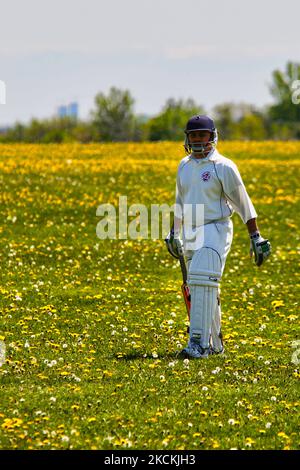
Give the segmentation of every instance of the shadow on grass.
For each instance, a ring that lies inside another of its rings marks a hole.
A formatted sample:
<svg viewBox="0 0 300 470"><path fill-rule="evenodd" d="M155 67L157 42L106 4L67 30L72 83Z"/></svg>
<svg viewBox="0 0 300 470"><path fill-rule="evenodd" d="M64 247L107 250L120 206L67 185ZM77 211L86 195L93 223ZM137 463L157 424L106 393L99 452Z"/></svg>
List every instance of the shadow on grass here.
<svg viewBox="0 0 300 470"><path fill-rule="evenodd" d="M171 360L178 359L178 352L180 351L173 351L175 352L159 353L153 357L150 353L149 355L145 353L134 352L120 356L121 355L115 354L113 356L114 358L120 361L125 361L146 360Z"/></svg>

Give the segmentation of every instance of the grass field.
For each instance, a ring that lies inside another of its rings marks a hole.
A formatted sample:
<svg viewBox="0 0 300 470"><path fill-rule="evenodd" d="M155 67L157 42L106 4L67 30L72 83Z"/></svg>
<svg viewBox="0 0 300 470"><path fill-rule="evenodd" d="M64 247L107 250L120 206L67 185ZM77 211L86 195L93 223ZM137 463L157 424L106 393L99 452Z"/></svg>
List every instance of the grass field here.
<svg viewBox="0 0 300 470"><path fill-rule="evenodd" d="M0 145L1 221L0 339L6 347L6 360L0 368L1 398L0 421L0 449L299 449L299 369L298 363L299 317L299 187L300 143L232 142L219 144L219 151L237 164L259 216L258 223L263 236L271 240L273 251L271 258L259 269L249 259L249 241L247 231L237 214L233 215L234 239L223 277L221 295L226 355L199 361L177 360L175 353L186 344L186 313L180 290L181 276L178 262L169 256L162 240L99 240L96 235L98 204L109 202L117 208L119 196L126 195L129 203L160 204L174 202L175 179L178 163L184 155L182 146L177 143L84 145Z"/></svg>

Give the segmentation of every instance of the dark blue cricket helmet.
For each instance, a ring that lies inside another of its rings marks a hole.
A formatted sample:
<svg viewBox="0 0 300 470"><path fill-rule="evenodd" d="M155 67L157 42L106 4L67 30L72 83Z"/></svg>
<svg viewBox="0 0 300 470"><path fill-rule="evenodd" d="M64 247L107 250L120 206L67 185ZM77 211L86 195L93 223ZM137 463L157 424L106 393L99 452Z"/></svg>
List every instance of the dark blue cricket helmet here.
<svg viewBox="0 0 300 470"><path fill-rule="evenodd" d="M213 120L209 117L205 115L195 115L190 118L187 123L184 131L186 135L184 146L187 153L190 153L191 150L197 151L204 152L204 148L203 144L190 144L188 136L190 132L197 131L209 131L211 134L211 139L205 144L211 144L214 148L217 144L218 138L218 134Z"/></svg>

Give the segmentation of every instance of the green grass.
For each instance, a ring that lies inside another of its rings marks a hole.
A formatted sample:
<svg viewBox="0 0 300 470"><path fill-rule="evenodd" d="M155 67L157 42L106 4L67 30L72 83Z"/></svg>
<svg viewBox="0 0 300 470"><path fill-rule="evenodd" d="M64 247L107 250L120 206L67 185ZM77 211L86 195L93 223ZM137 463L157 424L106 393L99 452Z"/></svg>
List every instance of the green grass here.
<svg viewBox="0 0 300 470"><path fill-rule="evenodd" d="M247 231L237 214L233 215L234 239L221 284L222 327L227 355L200 360L183 361L176 358L176 352L187 343L185 309L180 290L181 278L179 265L167 252L162 240L101 240L96 237L96 207L104 201L117 205L119 195L128 195L128 203L173 204L177 164L183 156L177 144L51 145L0 145L1 223L0 253L1 267L0 301L1 317L0 339L6 344L6 362L0 368L1 398L0 423L0 447L6 449L299 449L299 366L295 363L297 352L292 343L299 339L298 297L299 293L299 162L300 144L276 143L236 143L225 144L219 149L237 163L259 216L258 223L263 236L271 240L273 254L261 268L254 266L248 257L249 243Z"/></svg>

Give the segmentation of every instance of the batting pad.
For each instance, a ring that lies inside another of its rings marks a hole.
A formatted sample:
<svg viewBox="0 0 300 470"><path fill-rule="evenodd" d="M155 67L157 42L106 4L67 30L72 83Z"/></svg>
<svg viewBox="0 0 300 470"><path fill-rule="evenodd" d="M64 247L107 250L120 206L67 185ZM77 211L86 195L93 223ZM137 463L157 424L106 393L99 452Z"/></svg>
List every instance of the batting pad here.
<svg viewBox="0 0 300 470"><path fill-rule="evenodd" d="M212 326L213 318L216 312L217 304L218 289L221 276L221 262L219 254L212 248L204 247L196 251L192 259L188 276L188 281L191 297L190 324L190 340L198 341L203 348L209 348L210 344L210 338L212 331Z"/></svg>

